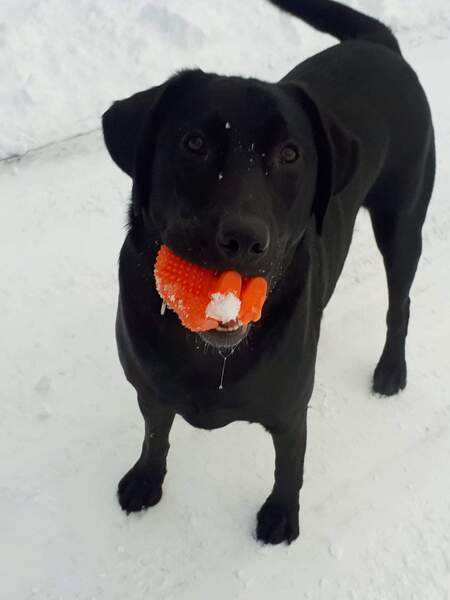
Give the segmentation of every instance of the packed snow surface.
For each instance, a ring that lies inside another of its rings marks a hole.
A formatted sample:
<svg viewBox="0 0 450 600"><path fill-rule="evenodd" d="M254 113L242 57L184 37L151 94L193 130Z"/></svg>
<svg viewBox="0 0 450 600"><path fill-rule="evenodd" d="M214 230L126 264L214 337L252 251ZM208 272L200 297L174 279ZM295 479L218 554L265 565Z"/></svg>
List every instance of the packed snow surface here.
<svg viewBox="0 0 450 600"><path fill-rule="evenodd" d="M143 0L39 0L1 0L0 8L0 158L25 152L62 138L97 128L100 115L115 100L160 83L180 68L198 66L204 70L257 77L273 81L280 78L301 59L331 43L332 39L317 33L299 21L281 12L264 0ZM450 1L434 0L425 4L421 0L353 0L347 3L386 21L411 46L417 46L431 37L446 39L450 28Z"/></svg>
<svg viewBox="0 0 450 600"><path fill-rule="evenodd" d="M323 321L314 394L310 404L305 484L301 496L301 537L292 546L263 547L254 540L255 514L271 489L274 459L270 437L260 426L237 423L211 433L194 429L177 417L172 432L163 501L145 513L125 516L114 497L117 481L138 457L144 429L134 393L122 373L115 348L114 327L117 293L117 258L122 240L130 181L109 159L98 132L0 166L2 236L0 258L1 369L0 436L0 597L10 600L273 600L448 600L450 587L450 314L448 305L450 208L450 109L448 75L450 71L449 1L360 0L352 3L389 22L400 37L404 53L417 70L432 104L438 143L438 173L436 187L424 231L423 255L412 294L412 313L407 347L409 383L405 392L390 400L370 394L370 378L385 339L386 281L366 212L359 215L349 259ZM160 81L180 67L198 65L206 69L277 79L303 58L333 42L259 0L126 1L5 0L1 3L0 52L1 151L4 157L97 126L100 113L114 99ZM224 359L217 355L218 379Z"/></svg>

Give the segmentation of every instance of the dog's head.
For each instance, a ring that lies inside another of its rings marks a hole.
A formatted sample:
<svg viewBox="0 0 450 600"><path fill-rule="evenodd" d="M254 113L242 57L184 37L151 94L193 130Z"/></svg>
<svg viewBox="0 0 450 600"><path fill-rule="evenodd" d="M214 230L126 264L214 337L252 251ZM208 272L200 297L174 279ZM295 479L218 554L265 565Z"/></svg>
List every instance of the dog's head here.
<svg viewBox="0 0 450 600"><path fill-rule="evenodd" d="M313 216L318 236L322 231L329 198L348 180L353 160L352 142L329 116L324 114L309 92L295 84L272 84L236 77L224 77L195 70L182 72L159 86L114 103L103 117L105 143L113 159L133 180L131 222L187 260L220 271L234 269L247 276L263 275L271 284L283 274L288 256L292 254ZM243 328L232 334L207 333L208 342L219 346L236 344L247 333Z"/></svg>

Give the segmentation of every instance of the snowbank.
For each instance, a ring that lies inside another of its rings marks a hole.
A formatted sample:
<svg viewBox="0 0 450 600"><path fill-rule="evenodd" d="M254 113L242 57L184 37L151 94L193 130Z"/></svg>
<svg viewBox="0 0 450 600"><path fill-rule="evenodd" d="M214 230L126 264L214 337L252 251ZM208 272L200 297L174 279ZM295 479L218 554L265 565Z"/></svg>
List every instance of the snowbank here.
<svg viewBox="0 0 450 600"><path fill-rule="evenodd" d="M98 127L100 115L113 100L158 83L180 68L194 66L229 74L234 73L276 80L303 57L331 43L331 38L319 36L295 19L283 14L263 0L189 0L85 0L81 2L66 0L3 0L0 5L0 158L16 154ZM359 0L349 3L388 21L397 32L414 43L432 37L449 35L450 11L448 0L434 0L424 6L422 0L397 1Z"/></svg>

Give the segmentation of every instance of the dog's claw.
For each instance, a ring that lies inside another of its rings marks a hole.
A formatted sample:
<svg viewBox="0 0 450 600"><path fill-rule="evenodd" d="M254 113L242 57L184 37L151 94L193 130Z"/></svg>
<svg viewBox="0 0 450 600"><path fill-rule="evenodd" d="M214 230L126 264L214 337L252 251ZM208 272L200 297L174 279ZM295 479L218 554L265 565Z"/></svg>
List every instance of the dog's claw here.
<svg viewBox="0 0 450 600"><path fill-rule="evenodd" d="M386 396L392 396L398 393L406 387L407 375L407 369L405 361L395 364L386 364L381 359L375 370L373 380L373 392Z"/></svg>
<svg viewBox="0 0 450 600"><path fill-rule="evenodd" d="M268 499L261 508L257 516L257 529L256 531L257 539L264 543L277 544L285 542L289 544L297 538L299 533L298 506L294 508L289 508Z"/></svg>
<svg viewBox="0 0 450 600"><path fill-rule="evenodd" d="M145 509L158 503L162 495L162 487L161 483L153 480L151 476L136 465L119 481L117 495L121 508L128 514L132 512L137 512Z"/></svg>

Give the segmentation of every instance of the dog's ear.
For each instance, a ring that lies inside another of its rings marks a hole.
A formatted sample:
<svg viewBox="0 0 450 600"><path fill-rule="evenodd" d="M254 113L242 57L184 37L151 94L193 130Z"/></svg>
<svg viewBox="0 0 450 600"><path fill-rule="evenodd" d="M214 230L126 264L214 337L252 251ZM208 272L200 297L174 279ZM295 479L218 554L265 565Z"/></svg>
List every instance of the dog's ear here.
<svg viewBox="0 0 450 600"><path fill-rule="evenodd" d="M338 122L331 112L323 109L307 86L295 84L296 92L309 119L313 130L318 162L317 167L317 176L315 192L312 208L312 213L315 217L317 231L321 236L326 213L330 200L344 190L350 182L358 166L359 154L359 145L357 139Z"/></svg>
<svg viewBox="0 0 450 600"><path fill-rule="evenodd" d="M116 101L102 116L102 127L105 144L114 162L128 175L133 178L134 162L138 144L149 115L161 95L166 84L163 84L135 94L123 100Z"/></svg>
<svg viewBox="0 0 450 600"><path fill-rule="evenodd" d="M133 179L132 201L134 214L138 216L142 204L149 195L150 189L151 168L154 152L154 142L165 111L172 105L172 98L176 103L182 100L181 86L185 84L195 85L194 79L205 74L200 70L187 70L176 74L163 84L133 95L126 99L115 102L103 115L102 122L105 144L114 162Z"/></svg>

